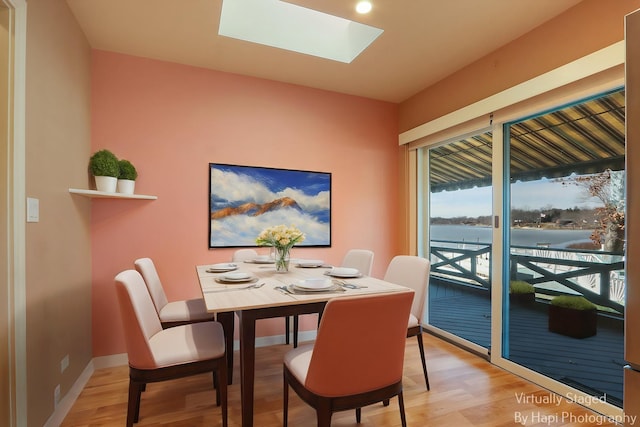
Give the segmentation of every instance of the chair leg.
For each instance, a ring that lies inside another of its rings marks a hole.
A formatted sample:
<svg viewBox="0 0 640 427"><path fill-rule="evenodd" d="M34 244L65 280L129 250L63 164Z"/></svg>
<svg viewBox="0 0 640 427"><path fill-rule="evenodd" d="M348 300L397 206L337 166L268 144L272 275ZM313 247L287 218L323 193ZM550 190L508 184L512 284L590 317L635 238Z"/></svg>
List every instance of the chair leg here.
<svg viewBox="0 0 640 427"><path fill-rule="evenodd" d="M287 427L288 425L288 407L289 389L288 384L286 378L283 373L284 386L283 391L283 427Z"/></svg>
<svg viewBox="0 0 640 427"><path fill-rule="evenodd" d="M222 405L220 400L221 396L220 392L220 388L218 384L218 376L215 370L212 375L213 377L213 386L216 391L216 405L218 406Z"/></svg>
<svg viewBox="0 0 640 427"><path fill-rule="evenodd" d="M222 420L222 427L228 427L228 381L227 374L226 357L223 357L219 363L216 377L220 376L219 377L219 387L216 389L221 398L220 406L221 404Z"/></svg>
<svg viewBox="0 0 640 427"><path fill-rule="evenodd" d="M426 384L427 390L430 390L430 385L429 383L427 369L425 355L423 343L423 338L421 333L417 335L417 339L421 358L422 366Z"/></svg>
<svg viewBox="0 0 640 427"><path fill-rule="evenodd" d="M402 427L406 427L406 416L405 411L402 391L400 391L398 395L398 401L401 419L401 423Z"/></svg>
<svg viewBox="0 0 640 427"><path fill-rule="evenodd" d="M359 425L361 422L361 408L356 408L356 421Z"/></svg>
<svg viewBox="0 0 640 427"><path fill-rule="evenodd" d="M137 423L139 419L139 415L140 403L141 395L144 384L138 383L131 379L130 378L129 387L128 405L127 414L127 419L126 423L127 427L132 427L134 423Z"/></svg>
<svg viewBox="0 0 640 427"><path fill-rule="evenodd" d="M285 343L288 345L290 342L290 318L291 317L287 316L285 318Z"/></svg>
<svg viewBox="0 0 640 427"><path fill-rule="evenodd" d="M323 399L323 401L319 402L316 408L317 418L317 427L331 427L331 420L332 416L331 407L328 399Z"/></svg>
<svg viewBox="0 0 640 427"><path fill-rule="evenodd" d="M299 320L299 316L294 314L293 319L293 344L294 348L297 348L298 344L298 334Z"/></svg>

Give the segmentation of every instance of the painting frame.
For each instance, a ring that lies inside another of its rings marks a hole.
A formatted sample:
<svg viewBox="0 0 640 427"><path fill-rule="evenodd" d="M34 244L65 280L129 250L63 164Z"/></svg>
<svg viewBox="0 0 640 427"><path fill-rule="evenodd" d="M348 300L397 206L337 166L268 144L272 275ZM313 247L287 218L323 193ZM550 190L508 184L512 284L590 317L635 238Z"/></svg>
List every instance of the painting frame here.
<svg viewBox="0 0 640 427"><path fill-rule="evenodd" d="M328 172L216 163L209 163L208 244L209 249L230 248L257 247L255 240L260 232L265 228L282 224L289 226L295 224L305 235L305 240L295 247L331 247L331 196L332 174Z"/></svg>

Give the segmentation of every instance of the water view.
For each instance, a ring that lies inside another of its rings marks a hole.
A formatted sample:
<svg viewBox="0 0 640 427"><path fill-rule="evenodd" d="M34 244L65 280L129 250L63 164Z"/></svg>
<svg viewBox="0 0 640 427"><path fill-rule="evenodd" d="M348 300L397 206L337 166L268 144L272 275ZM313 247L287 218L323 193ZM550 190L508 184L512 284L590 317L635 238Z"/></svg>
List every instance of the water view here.
<svg viewBox="0 0 640 427"><path fill-rule="evenodd" d="M565 248L572 244L590 242L590 236L593 230L579 229L554 229L532 228L511 228L511 245L524 246L536 246L543 245L555 248ZM454 225L432 225L430 231L432 240L445 240L470 243L481 243L490 244L492 239L492 228L484 226Z"/></svg>

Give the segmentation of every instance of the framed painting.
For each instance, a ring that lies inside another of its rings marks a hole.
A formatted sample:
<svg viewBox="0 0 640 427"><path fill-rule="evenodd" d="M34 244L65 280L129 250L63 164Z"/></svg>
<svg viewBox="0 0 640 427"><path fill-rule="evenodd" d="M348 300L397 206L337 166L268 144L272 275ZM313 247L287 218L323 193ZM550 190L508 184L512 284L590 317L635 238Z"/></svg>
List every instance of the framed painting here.
<svg viewBox="0 0 640 427"><path fill-rule="evenodd" d="M281 224L294 225L305 234L305 240L295 247L331 247L331 173L273 168L210 163L209 200L209 248L238 247L257 247L255 240L264 228Z"/></svg>

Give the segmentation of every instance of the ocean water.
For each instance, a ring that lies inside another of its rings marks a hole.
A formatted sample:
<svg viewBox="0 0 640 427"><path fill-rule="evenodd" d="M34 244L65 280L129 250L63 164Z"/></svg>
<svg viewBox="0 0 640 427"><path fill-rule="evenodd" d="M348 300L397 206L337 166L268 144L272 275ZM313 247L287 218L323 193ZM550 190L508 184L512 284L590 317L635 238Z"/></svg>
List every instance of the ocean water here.
<svg viewBox="0 0 640 427"><path fill-rule="evenodd" d="M526 228L513 228L511 231L511 245L530 246L535 246L542 244L557 248L563 248L570 244L581 242L589 242L592 231L588 230L558 229L556 230L548 229ZM454 225L432 225L430 230L431 240L439 240L462 241L470 243L491 243L492 239L492 228L480 226Z"/></svg>

